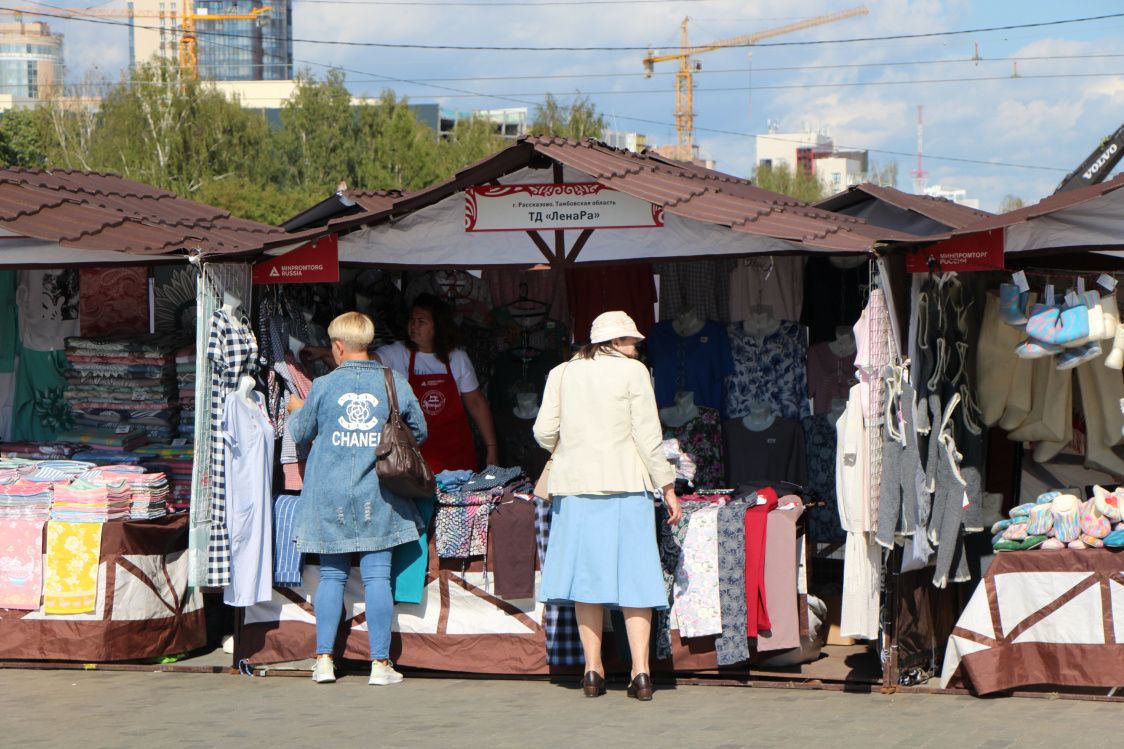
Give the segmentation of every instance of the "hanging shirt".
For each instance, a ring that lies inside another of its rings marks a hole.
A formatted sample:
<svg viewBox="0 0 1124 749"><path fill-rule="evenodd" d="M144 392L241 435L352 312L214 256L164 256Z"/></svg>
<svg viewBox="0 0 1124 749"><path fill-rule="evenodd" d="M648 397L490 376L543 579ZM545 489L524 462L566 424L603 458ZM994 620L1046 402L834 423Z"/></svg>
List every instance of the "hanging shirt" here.
<svg viewBox="0 0 1124 749"><path fill-rule="evenodd" d="M850 268L838 268L827 258L816 257L808 260L804 275L803 308L798 319L809 328L811 343L833 340L836 336L836 326L852 326L858 319L863 307L865 292L870 280L870 272L866 263Z"/></svg>
<svg viewBox="0 0 1124 749"><path fill-rule="evenodd" d="M676 392L687 391L693 392L696 405L725 410L725 378L734 373L734 363L725 326L715 321L706 321L699 331L689 336L681 336L675 330L671 321L657 323L651 330L647 339L647 348L653 373L657 405L662 408L674 405Z"/></svg>
<svg viewBox="0 0 1124 749"><path fill-rule="evenodd" d="M746 320L750 315L750 308L755 305L767 305L773 307L773 314L777 319L793 321L799 320L804 296L803 274L805 258L797 256L756 256L738 260L729 280L729 304L730 320L734 322Z"/></svg>
<svg viewBox="0 0 1124 749"><path fill-rule="evenodd" d="M803 486L805 479L805 455L803 431L800 422L791 419L777 418L767 429L756 431L748 429L740 419L728 419L724 425L726 438L729 473L729 482L733 485L774 481L785 481Z"/></svg>
<svg viewBox="0 0 1124 749"><path fill-rule="evenodd" d="M855 352L838 356L832 348L832 343L827 341L813 344L809 347L807 368L808 394L813 402L814 413L818 415L831 412L833 400L846 400L851 386L855 383Z"/></svg>
<svg viewBox="0 0 1124 749"><path fill-rule="evenodd" d="M694 260L687 262L665 263L655 266L655 271L659 276L659 320L664 321L669 320L688 308L694 308L704 319L730 322L730 285L731 273L737 261L731 260Z"/></svg>
<svg viewBox="0 0 1124 749"><path fill-rule="evenodd" d="M781 320L776 331L761 338L748 334L740 323L732 323L727 330L734 363L734 373L727 381L727 417L739 417L747 415L753 402L767 403L778 416L797 420L811 414L807 399L806 354L806 330L797 323Z"/></svg>

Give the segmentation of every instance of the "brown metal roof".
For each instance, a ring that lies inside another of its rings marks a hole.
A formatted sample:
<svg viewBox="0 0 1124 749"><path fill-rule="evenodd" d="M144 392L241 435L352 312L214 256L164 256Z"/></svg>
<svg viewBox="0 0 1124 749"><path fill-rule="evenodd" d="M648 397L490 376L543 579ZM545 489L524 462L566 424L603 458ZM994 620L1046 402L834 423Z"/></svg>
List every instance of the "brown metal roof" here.
<svg viewBox="0 0 1124 749"><path fill-rule="evenodd" d="M815 203L816 207L831 211L840 211L859 203L872 199L879 200L901 209L914 212L952 229L961 228L992 216L993 214L956 203L944 198L907 193L894 188L881 186L870 183L864 183L849 188L842 192Z"/></svg>
<svg viewBox="0 0 1124 749"><path fill-rule="evenodd" d="M1124 174L1121 174L1105 182L1050 195L1037 203L1007 213L994 215L966 226L951 233L956 235L980 232L992 229L1003 228L1047 215L1053 212L1087 202L1124 187Z"/></svg>
<svg viewBox="0 0 1124 749"><path fill-rule="evenodd" d="M814 251L845 252L866 252L879 240L908 241L916 236L872 226L862 220L829 212L755 186L744 179L662 157L617 149L587 138L581 141L549 136L523 136L510 147L460 171L454 178L396 200L392 207L334 219L327 227L339 231L370 225L437 202L472 185L483 184L530 165L556 162L587 174L603 185L663 207L665 212L695 220L729 227L733 230L786 240Z"/></svg>
<svg viewBox="0 0 1124 749"><path fill-rule="evenodd" d="M375 190L365 189L352 189L345 192L348 198L362 207L365 212L374 213L390 209L396 201L405 195L401 190L393 189L379 189Z"/></svg>
<svg viewBox="0 0 1124 749"><path fill-rule="evenodd" d="M239 254L254 253L268 247L290 244L301 237L271 226L231 216L228 211L181 198L169 192L110 174L64 170L45 171L12 168L0 170L0 226L19 235L56 242L64 246L83 249L118 251L141 255L162 255L185 251L196 251L202 254Z"/></svg>

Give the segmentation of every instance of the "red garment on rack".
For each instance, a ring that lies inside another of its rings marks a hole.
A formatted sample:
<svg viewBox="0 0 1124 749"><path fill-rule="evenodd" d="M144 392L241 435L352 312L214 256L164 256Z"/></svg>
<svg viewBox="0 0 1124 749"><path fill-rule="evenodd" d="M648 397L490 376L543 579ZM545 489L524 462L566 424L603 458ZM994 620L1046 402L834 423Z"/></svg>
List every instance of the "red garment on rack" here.
<svg viewBox="0 0 1124 749"><path fill-rule="evenodd" d="M778 506L778 498L774 490L768 488L757 491L759 499L765 500L765 504L752 507L746 512L744 521L746 549L745 562L745 572L747 615L747 636L755 639L760 632L772 629L767 608L765 581L766 538L768 514Z"/></svg>

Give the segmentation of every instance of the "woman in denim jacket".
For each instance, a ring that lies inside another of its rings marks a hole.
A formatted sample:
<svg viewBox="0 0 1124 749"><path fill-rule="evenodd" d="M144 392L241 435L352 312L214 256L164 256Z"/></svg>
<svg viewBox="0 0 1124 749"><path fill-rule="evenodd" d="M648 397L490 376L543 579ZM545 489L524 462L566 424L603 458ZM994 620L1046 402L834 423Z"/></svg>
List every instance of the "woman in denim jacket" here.
<svg viewBox="0 0 1124 749"><path fill-rule="evenodd" d="M371 319L356 311L337 316L328 329L336 370L314 381L306 403L292 396L289 402L289 429L296 443L312 442L295 528L297 550L320 555L320 580L315 596L317 662L312 677L317 684L335 681L332 652L343 609L343 591L350 572L352 553L358 553L364 589L372 668L369 684L385 685L401 682L402 676L389 660L393 603L390 582L392 547L419 539L420 518L412 501L382 490L375 468L375 453L389 410L382 364L370 360L366 351L375 334ZM420 444L427 436L426 423L417 400L405 377L394 373L400 413Z"/></svg>

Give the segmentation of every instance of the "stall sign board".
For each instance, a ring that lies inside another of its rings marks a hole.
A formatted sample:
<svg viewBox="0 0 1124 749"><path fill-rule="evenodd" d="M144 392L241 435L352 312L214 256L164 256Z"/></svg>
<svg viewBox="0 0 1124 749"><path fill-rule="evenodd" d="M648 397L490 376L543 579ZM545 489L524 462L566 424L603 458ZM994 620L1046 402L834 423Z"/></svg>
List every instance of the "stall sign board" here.
<svg viewBox="0 0 1124 749"><path fill-rule="evenodd" d="M314 242L303 245L278 257L256 264L253 269L252 278L253 283L258 285L300 283L334 283L339 281L338 238L336 234L331 234Z"/></svg>
<svg viewBox="0 0 1124 749"><path fill-rule="evenodd" d="M935 244L906 256L906 271L912 273L928 273L931 269L933 260L940 271L947 272L1002 270L1004 266L1004 229L994 229L988 231L955 238Z"/></svg>
<svg viewBox="0 0 1124 749"><path fill-rule="evenodd" d="M596 183L568 183L564 184L536 184L488 185L467 187L465 197L465 232L655 228L663 227L663 208Z"/></svg>

